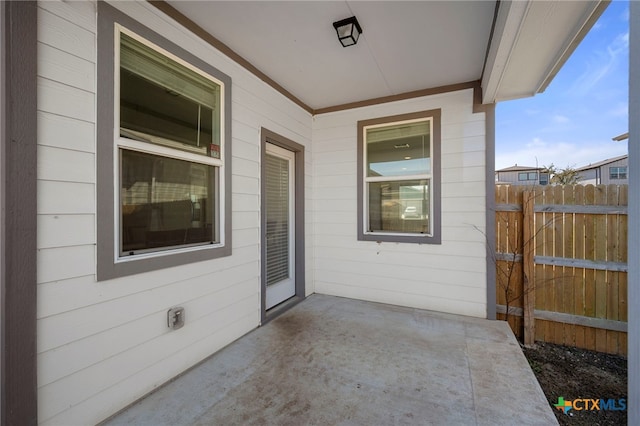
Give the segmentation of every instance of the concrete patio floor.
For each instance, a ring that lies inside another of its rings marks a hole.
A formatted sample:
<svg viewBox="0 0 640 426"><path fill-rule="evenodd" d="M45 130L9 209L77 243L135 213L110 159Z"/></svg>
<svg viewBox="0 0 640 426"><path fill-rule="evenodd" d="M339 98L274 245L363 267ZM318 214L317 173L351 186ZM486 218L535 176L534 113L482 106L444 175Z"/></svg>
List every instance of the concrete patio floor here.
<svg viewBox="0 0 640 426"><path fill-rule="evenodd" d="M414 424L470 425L557 424L555 417L516 340L506 323L321 295L313 295L266 325L255 330L106 422L107 425L206 425L258 424L263 425L381 425Z"/></svg>

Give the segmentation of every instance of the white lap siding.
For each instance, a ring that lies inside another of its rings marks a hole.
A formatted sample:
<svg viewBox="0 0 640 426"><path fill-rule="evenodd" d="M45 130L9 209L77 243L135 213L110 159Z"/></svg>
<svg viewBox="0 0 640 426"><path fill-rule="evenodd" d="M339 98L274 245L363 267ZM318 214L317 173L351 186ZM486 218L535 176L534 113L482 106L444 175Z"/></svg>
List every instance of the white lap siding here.
<svg viewBox="0 0 640 426"><path fill-rule="evenodd" d="M114 6L172 42L184 48L232 78L232 181L228 187L232 192L233 254L228 257L100 282L96 281L96 165L96 107L100 94L96 93L96 47L97 7L94 2L43 1L39 3L38 18L38 271L38 355L39 421L43 424L93 424L104 419L259 325L260 317L260 213L260 129L264 127L308 147L306 158L307 187L311 190L311 115L145 2L115 2ZM180 330L170 332L166 325L166 310L175 305L184 306L187 324ZM312 265L311 237L307 236L307 265ZM307 292L314 291L310 272L307 276ZM308 218L312 214L310 197L307 203Z"/></svg>
<svg viewBox="0 0 640 426"><path fill-rule="evenodd" d="M486 212L485 201L485 113L472 113L473 89L459 91L315 116L313 126L314 196L315 288L318 293L334 295L480 317L486 317L486 253L484 232ZM441 245L357 241L357 121L441 108L441 179L442 241Z"/></svg>
<svg viewBox="0 0 640 426"><path fill-rule="evenodd" d="M260 129L264 127L305 146L306 291L323 293L483 317L486 311L485 239L481 231L485 226L485 115L472 113L472 89L313 116L146 2L114 2L113 6L232 78L232 178L227 189L232 191L233 252L231 256L104 281L96 282L96 163L96 105L102 95L96 92L96 44L97 8L94 2L42 1L38 11L38 256L38 357L39 421L43 424L93 424L99 422L259 325L260 315ZM356 158L357 121L433 109L442 109L441 179L442 245L398 244L357 241ZM185 307L186 326L171 332L166 325L166 310L175 305Z"/></svg>

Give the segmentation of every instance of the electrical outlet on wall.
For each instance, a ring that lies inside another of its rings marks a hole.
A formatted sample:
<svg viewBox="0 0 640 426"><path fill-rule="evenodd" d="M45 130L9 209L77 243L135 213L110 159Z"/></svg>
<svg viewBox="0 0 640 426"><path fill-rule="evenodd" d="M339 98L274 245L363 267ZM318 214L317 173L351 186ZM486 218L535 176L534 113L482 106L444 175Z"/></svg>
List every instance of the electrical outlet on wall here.
<svg viewBox="0 0 640 426"><path fill-rule="evenodd" d="M174 307L168 310L167 317L167 322L170 329L176 330L184 326L184 307Z"/></svg>

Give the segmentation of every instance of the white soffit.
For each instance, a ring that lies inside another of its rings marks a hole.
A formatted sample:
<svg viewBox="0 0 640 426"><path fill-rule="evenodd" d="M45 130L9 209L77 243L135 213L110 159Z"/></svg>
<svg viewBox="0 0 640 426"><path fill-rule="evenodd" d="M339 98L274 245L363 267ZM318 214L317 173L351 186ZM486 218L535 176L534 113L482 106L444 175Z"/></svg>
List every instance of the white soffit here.
<svg viewBox="0 0 640 426"><path fill-rule="evenodd" d="M491 103L499 101L532 96L543 91L608 5L610 1L501 1L499 8L492 40L482 81L483 95L483 103Z"/></svg>
<svg viewBox="0 0 640 426"><path fill-rule="evenodd" d="M169 0L170 5L227 46L312 109L317 109L437 87L480 80L496 7L496 1L331 1L191 1ZM364 31L357 45L343 48L337 38L332 23L355 14Z"/></svg>

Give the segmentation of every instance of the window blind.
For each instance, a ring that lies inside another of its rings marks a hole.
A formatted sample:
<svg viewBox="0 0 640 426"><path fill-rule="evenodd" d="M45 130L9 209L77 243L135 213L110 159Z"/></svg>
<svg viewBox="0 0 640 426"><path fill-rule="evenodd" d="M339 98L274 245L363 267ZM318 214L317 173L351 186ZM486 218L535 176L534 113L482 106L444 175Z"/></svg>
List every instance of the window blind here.
<svg viewBox="0 0 640 426"><path fill-rule="evenodd" d="M266 284L271 285L289 278L290 251L289 244L290 238L289 207L290 203L289 184L289 162L285 159L270 155L266 155L266 214L267 218L266 233Z"/></svg>
<svg viewBox="0 0 640 426"><path fill-rule="evenodd" d="M120 66L125 69L202 104L214 109L218 103L219 93L219 86L203 76L139 42L122 32L120 48Z"/></svg>
<svg viewBox="0 0 640 426"><path fill-rule="evenodd" d="M430 132L430 123L427 121L421 121L421 122L401 124L394 126L389 126L377 128L371 128L367 130L367 143L373 143L420 136L428 135Z"/></svg>

